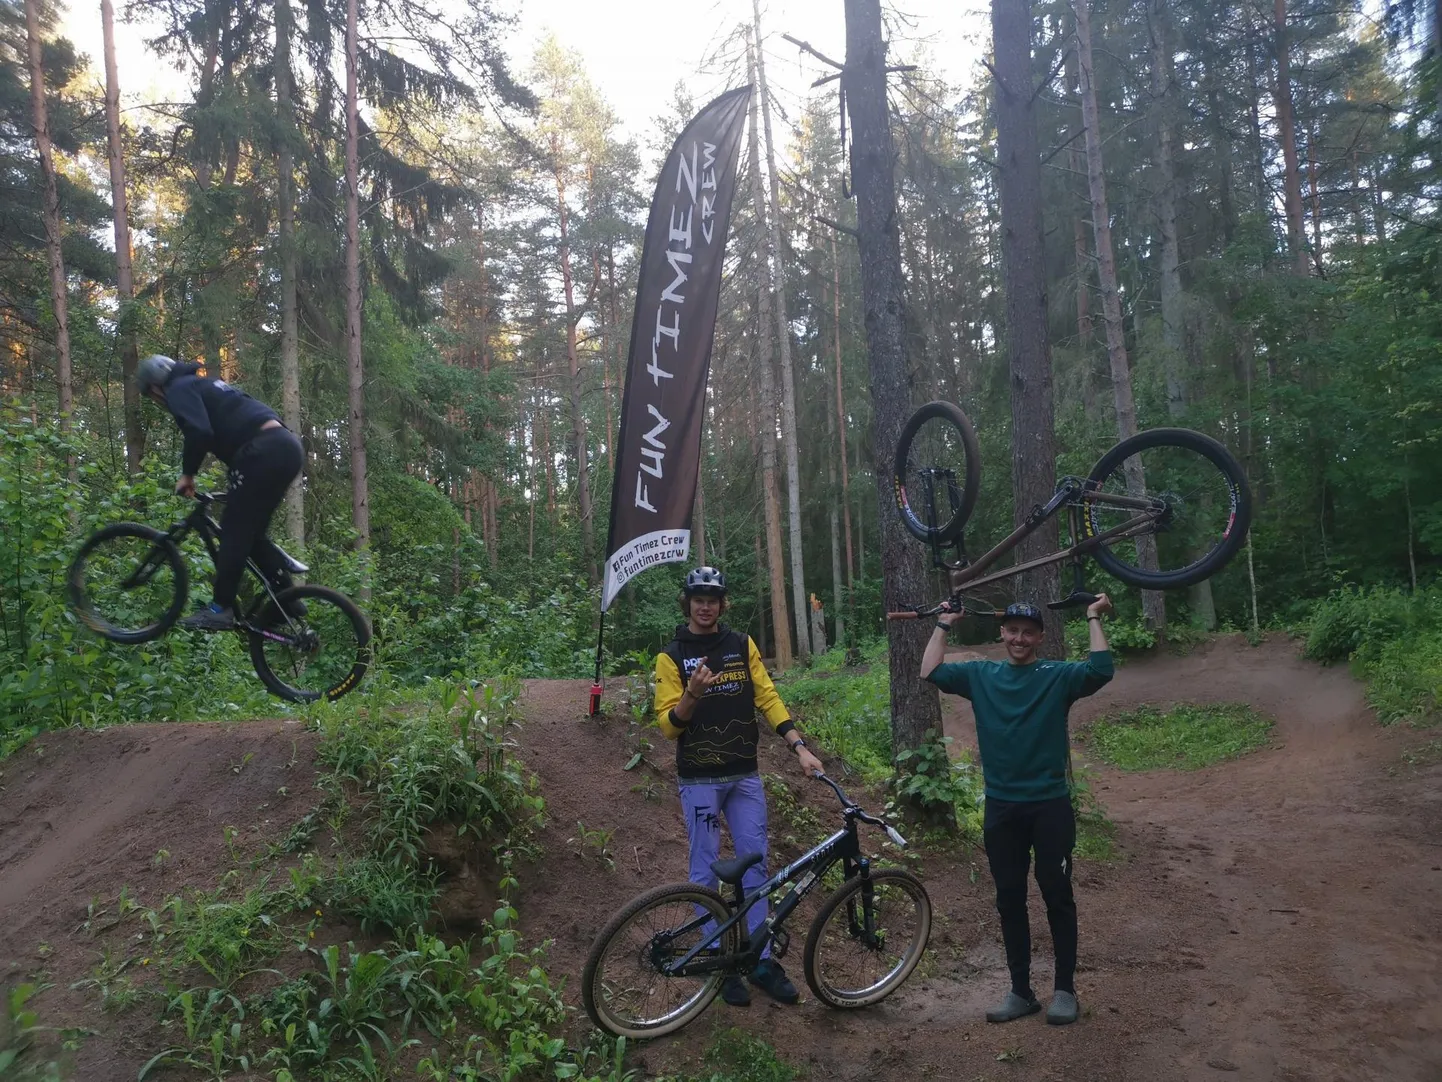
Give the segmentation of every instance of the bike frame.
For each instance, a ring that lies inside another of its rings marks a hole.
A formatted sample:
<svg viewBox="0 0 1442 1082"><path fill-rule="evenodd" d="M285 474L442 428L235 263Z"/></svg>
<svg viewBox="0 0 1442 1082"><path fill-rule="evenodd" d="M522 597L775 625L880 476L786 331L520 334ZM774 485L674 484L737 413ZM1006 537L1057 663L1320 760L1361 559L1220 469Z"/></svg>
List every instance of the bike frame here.
<svg viewBox="0 0 1442 1082"><path fill-rule="evenodd" d="M870 860L861 854L856 824L859 819L870 818L859 808L848 803L844 810L845 826L744 896L740 884L736 884L731 916L716 928L712 935L676 960L658 968L665 976L695 976L718 972L736 972L752 968L759 962L762 951L789 916L835 864L842 863L845 881L859 875L865 884L862 889L865 923L862 932L868 941L875 936L870 883ZM753 933L741 952L723 957L697 958L701 953L713 947L733 927L743 920L754 904L772 895L784 884L804 870L804 875L781 900L772 914ZM684 935L715 919L707 913L670 932L671 937Z"/></svg>
<svg viewBox="0 0 1442 1082"><path fill-rule="evenodd" d="M935 565L948 571L952 592L985 585L1038 568L1070 559L1079 560L1111 541L1148 532L1165 516L1167 508L1164 502L1154 499L1099 492L1089 481L1074 477L1064 477L1047 504L1034 506L1028 517L1005 538L975 561L967 560L961 540L957 542L961 556L956 562L941 559L938 545L933 541L933 558ZM983 572L1063 508L1067 507L1073 544L1065 549L982 576ZM1090 503L1137 510L1141 513L1101 533L1076 542L1081 531L1080 511ZM927 477L927 502L932 521L936 521L931 478Z"/></svg>
<svg viewBox="0 0 1442 1082"><path fill-rule="evenodd" d="M194 532L201 538L213 566L217 562L220 526L210 517L209 509L212 504L223 501L224 497L197 493L197 506L182 520L174 524L166 534L165 539L178 547L187 534ZM236 630L252 632L272 641L294 646L296 636L287 636L253 624L247 619L237 615ZM265 574L252 558L247 558L246 567L260 584L261 588L281 613L285 615ZM132 577L138 577L147 570L151 560L146 560Z"/></svg>

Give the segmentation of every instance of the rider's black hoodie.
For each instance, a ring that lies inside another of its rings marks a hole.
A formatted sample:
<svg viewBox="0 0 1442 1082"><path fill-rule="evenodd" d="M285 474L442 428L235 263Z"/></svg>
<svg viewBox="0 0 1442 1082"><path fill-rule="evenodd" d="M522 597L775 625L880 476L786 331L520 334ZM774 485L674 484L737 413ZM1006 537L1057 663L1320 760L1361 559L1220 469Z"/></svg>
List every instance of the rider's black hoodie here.
<svg viewBox="0 0 1442 1082"><path fill-rule="evenodd" d="M270 407L221 380L197 375L201 366L179 362L165 384L165 404L184 434L182 473L193 477L200 468L207 453L213 454L228 465L235 454L259 433L263 423L280 418Z"/></svg>
<svg viewBox="0 0 1442 1082"><path fill-rule="evenodd" d="M677 741L677 772L680 779L735 777L757 772L758 728L755 711L760 710L777 733L783 736L795 726L763 665L756 646L749 636L720 625L712 635L696 635L685 625L679 625L672 643L657 657L655 668L655 708L662 734ZM673 717L672 709L681 699L687 681L701 661L723 677L710 687L695 706L689 721Z"/></svg>

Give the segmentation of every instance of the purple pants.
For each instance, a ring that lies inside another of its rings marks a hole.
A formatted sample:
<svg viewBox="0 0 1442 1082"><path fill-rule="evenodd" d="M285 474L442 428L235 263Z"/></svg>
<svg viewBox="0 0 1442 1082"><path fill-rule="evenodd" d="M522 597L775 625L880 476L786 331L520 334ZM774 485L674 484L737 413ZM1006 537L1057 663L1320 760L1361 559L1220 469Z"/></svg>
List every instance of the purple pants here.
<svg viewBox="0 0 1442 1082"><path fill-rule="evenodd" d="M732 836L736 857L759 851L764 858L745 872L742 882L744 893L757 888L768 878L766 868L768 819L763 784L758 775L719 783L681 781L679 787L689 842L689 881L717 889L718 883L709 865L719 857L722 818ZM763 899L746 913L748 933L753 933L766 920L768 905ZM769 957L769 945L763 951L762 957Z"/></svg>

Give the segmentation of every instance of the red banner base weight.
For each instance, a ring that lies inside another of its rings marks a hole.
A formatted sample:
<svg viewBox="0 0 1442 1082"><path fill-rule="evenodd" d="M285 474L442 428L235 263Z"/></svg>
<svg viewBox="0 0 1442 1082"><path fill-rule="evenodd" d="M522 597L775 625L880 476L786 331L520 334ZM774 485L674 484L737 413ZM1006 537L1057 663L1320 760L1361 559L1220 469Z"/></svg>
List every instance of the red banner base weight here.
<svg viewBox="0 0 1442 1082"><path fill-rule="evenodd" d="M588 716L595 717L600 714L601 701L603 690L601 683L593 683L590 690L589 699Z"/></svg>

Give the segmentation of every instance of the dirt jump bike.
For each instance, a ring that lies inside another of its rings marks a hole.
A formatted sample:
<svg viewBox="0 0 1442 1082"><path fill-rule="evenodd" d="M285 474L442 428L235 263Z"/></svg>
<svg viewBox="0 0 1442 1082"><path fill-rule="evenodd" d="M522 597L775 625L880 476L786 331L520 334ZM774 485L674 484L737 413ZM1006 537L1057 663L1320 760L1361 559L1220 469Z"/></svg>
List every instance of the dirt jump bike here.
<svg viewBox="0 0 1442 1082"><path fill-rule="evenodd" d="M87 627L111 641L135 645L157 639L173 626L186 607L189 577L186 560L178 546L192 531L201 538L213 565L217 554L220 530L209 510L226 499L225 494L196 493L196 508L167 531L136 523L118 523L100 529L81 546L67 573L67 594L72 609ZM245 566L256 585L242 618L238 601L236 630L248 638L249 652L257 675L274 695L293 702L338 699L360 684L371 658L371 624L355 602L336 590L311 584L280 588L251 558ZM278 549L289 574L302 574L310 569Z"/></svg>
<svg viewBox="0 0 1442 1082"><path fill-rule="evenodd" d="M842 804L843 827L746 895L740 884L746 871L763 858L756 852L710 865L719 882L734 888L731 900L714 889L694 883L675 883L652 888L621 909L597 936L582 974L582 1001L594 1024L616 1036L651 1039L678 1030L700 1015L718 993L726 976L751 972L768 943L773 957L784 957L791 939L783 923L837 862L843 866L843 883L824 900L810 927L805 946L803 968L808 985L819 999L833 1008L861 1008L881 1001L910 977L927 945L931 928L932 906L922 883L907 870L874 867L860 851L857 822L881 826L899 847L907 843L891 825L854 804L834 781L823 774L815 776L834 791ZM752 936L743 939L745 917L754 904L765 904L785 888L785 894Z"/></svg>
<svg viewBox="0 0 1442 1082"><path fill-rule="evenodd" d="M1088 556L1121 582L1147 590L1177 589L1200 583L1224 567L1244 545L1253 511L1244 468L1222 444L1203 433L1181 428L1148 429L1117 443L1098 460L1087 477L1063 476L1047 504L1034 506L1024 521L997 545L973 561L967 558L963 532L980 490L980 460L976 435L966 414L953 403L935 400L919 408L905 424L895 453L893 478L896 503L907 531L931 547L934 566L949 572L952 598L935 606L887 613L889 620L913 619L948 611L995 616L994 610L966 602L962 593L1050 564L1070 561L1073 573L1071 593L1048 606L1060 610L1089 604L1097 599L1083 584L1083 564ZM1065 511L1071 543L1055 552L986 573L1002 557L1053 516ZM955 557L943 558L942 549L954 545Z"/></svg>

